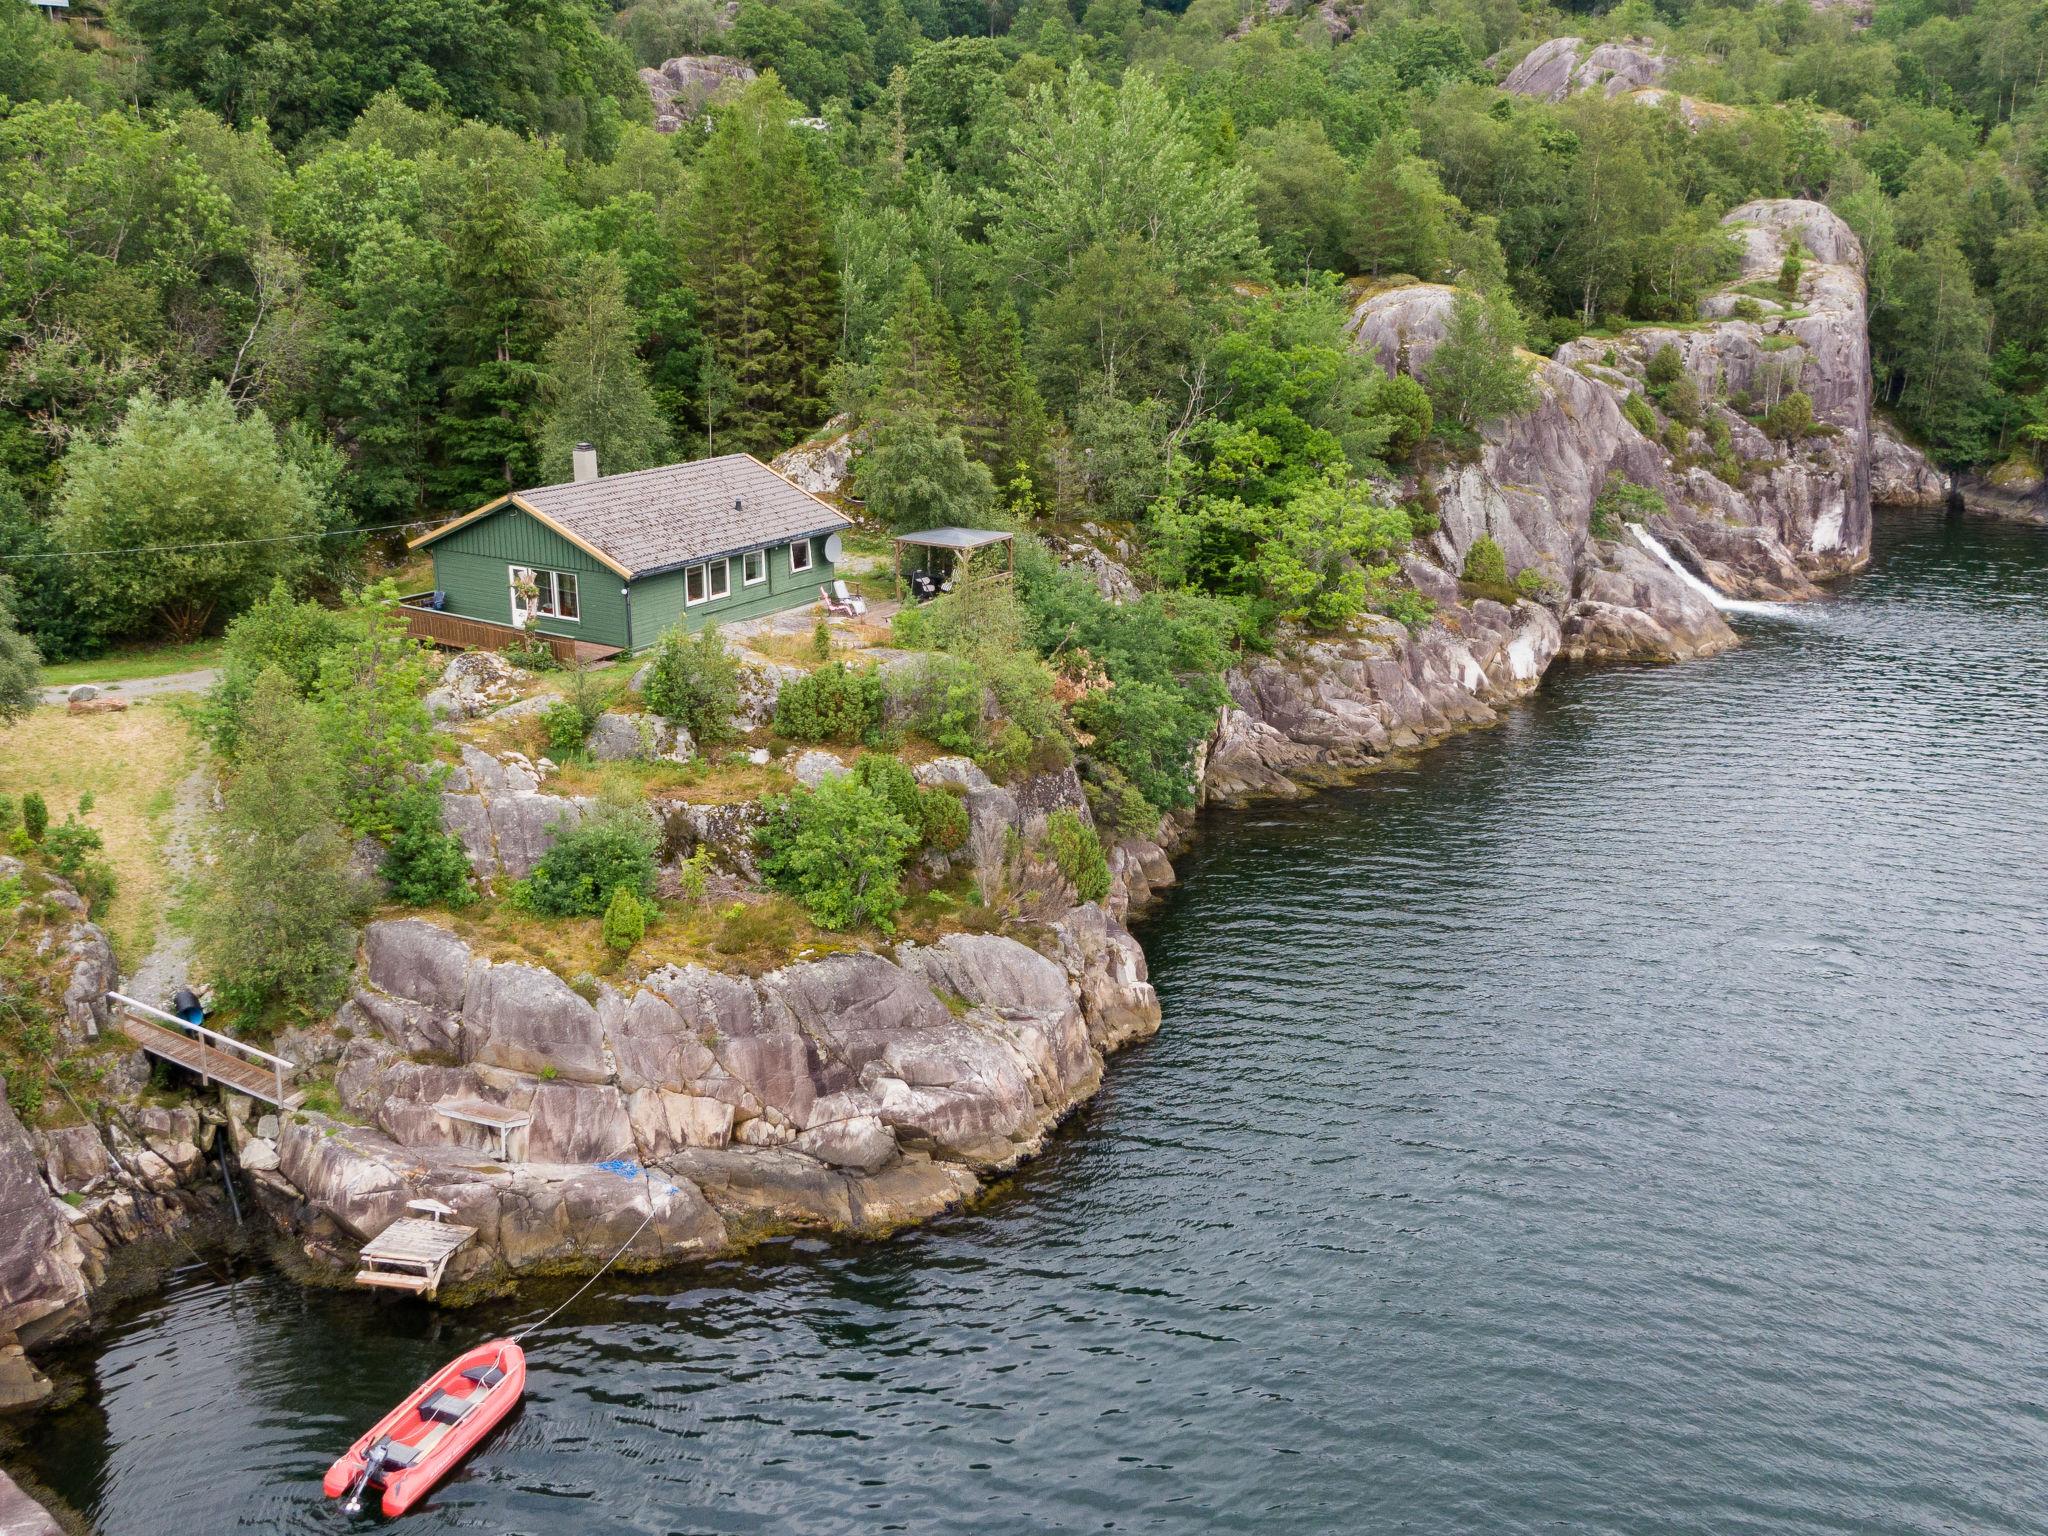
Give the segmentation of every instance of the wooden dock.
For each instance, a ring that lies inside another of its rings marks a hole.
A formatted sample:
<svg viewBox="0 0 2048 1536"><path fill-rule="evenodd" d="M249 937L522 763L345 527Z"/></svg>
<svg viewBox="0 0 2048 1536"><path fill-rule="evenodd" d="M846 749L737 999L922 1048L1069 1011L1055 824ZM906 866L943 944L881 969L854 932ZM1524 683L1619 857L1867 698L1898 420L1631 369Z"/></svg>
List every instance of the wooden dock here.
<svg viewBox="0 0 2048 1536"><path fill-rule="evenodd" d="M233 1090L288 1111L302 1106L306 1094L289 1089L288 1076L296 1069L290 1061L112 992L107 997L122 1006L121 1028L148 1054L200 1075L204 1081L219 1083Z"/></svg>
<svg viewBox="0 0 2048 1536"><path fill-rule="evenodd" d="M360 1250L357 1285L400 1290L430 1298L435 1294L449 1260L476 1232L475 1228L440 1220L442 1213L453 1214L450 1208L435 1201L414 1201L409 1208L433 1210L434 1214L427 1218L405 1217L394 1221Z"/></svg>

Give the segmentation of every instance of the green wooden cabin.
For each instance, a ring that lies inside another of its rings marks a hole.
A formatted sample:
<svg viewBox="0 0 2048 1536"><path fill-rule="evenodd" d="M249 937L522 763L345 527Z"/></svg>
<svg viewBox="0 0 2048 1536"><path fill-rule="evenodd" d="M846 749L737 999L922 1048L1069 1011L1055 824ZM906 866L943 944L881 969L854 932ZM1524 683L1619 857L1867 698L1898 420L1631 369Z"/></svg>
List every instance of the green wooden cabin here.
<svg viewBox="0 0 2048 1536"><path fill-rule="evenodd" d="M586 444L576 451L577 479L503 496L412 541L433 553L438 612L516 632L538 633L629 652L649 647L680 620L693 630L710 621L728 622L820 601L820 587L832 582L846 517L751 456L738 454L602 477Z"/></svg>

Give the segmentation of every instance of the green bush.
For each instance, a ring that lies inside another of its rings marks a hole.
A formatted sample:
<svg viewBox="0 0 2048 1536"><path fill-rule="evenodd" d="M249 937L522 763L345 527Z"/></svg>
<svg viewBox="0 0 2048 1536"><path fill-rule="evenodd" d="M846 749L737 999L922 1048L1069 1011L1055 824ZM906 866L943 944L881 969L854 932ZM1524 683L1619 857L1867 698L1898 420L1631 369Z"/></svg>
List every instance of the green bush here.
<svg viewBox="0 0 2048 1536"><path fill-rule="evenodd" d="M1165 810L1182 808L1193 803L1193 764L1196 745L1216 726L1215 708L1201 695L1166 685L1133 680L1118 682L1113 688L1088 695L1074 707L1076 723L1094 736L1093 755L1120 770L1150 804Z"/></svg>
<svg viewBox="0 0 2048 1536"><path fill-rule="evenodd" d="M1653 393L1668 387L1685 372L1682 357L1675 346L1667 343L1659 347L1646 364L1645 373L1646 382Z"/></svg>
<svg viewBox="0 0 2048 1536"><path fill-rule="evenodd" d="M1366 387L1360 402L1360 413L1379 420L1390 430L1384 452L1389 463L1404 464L1412 461L1416 451L1429 437L1434 427L1434 411L1427 392L1417 380L1405 373L1395 373L1376 380Z"/></svg>
<svg viewBox="0 0 2048 1536"><path fill-rule="evenodd" d="M1540 600L1556 590L1556 584L1537 567L1527 567L1517 573L1513 584L1515 591L1524 597L1534 600Z"/></svg>
<svg viewBox="0 0 2048 1536"><path fill-rule="evenodd" d="M22 797L21 810L23 826L31 842L41 843L48 828L49 815L46 802L41 792L31 791Z"/></svg>
<svg viewBox="0 0 2048 1536"><path fill-rule="evenodd" d="M1816 423L1811 398L1803 392L1793 391L1788 393L1765 415L1760 424L1767 435L1778 441L1796 442L1811 434Z"/></svg>
<svg viewBox="0 0 2048 1536"><path fill-rule="evenodd" d="M911 769L895 757L882 753L869 753L857 760L852 769L854 779L884 802L910 825L917 826L920 819L918 802L919 786Z"/></svg>
<svg viewBox="0 0 2048 1536"><path fill-rule="evenodd" d="M830 660L832 652L831 628L824 619L820 619L814 627L811 638L811 652L814 659L821 663Z"/></svg>
<svg viewBox="0 0 2048 1536"><path fill-rule="evenodd" d="M1745 295L1737 298L1733 306L1732 314L1735 319L1751 322L1758 322L1763 318L1764 310L1756 298Z"/></svg>
<svg viewBox="0 0 2048 1536"><path fill-rule="evenodd" d="M586 718L583 712L570 700L562 699L549 704L540 717L550 755L558 759L570 757L582 751L594 720Z"/></svg>
<svg viewBox="0 0 2048 1536"><path fill-rule="evenodd" d="M1620 537L1623 523L1646 521L1648 517L1668 512L1668 505L1663 496L1655 490L1625 480L1618 471L1611 471L1591 510L1590 530L1596 538L1611 539Z"/></svg>
<svg viewBox="0 0 2048 1536"><path fill-rule="evenodd" d="M1083 785L1095 823L1115 837L1155 838L1159 830L1160 814L1118 768L1106 762L1088 759L1083 764Z"/></svg>
<svg viewBox="0 0 2048 1536"><path fill-rule="evenodd" d="M84 863L87 854L104 848L103 838L97 830L70 815L62 824L48 830L42 840L43 852L58 872L68 878L76 875Z"/></svg>
<svg viewBox="0 0 2048 1536"><path fill-rule="evenodd" d="M1658 424L1654 413L1641 395L1631 392L1623 399L1622 412L1626 420L1645 436L1654 440L1658 432Z"/></svg>
<svg viewBox="0 0 2048 1536"><path fill-rule="evenodd" d="M979 668L962 657L941 654L931 656L918 665L894 676L889 683L910 730L949 752L972 754L982 745L986 732L987 685Z"/></svg>
<svg viewBox="0 0 2048 1536"><path fill-rule="evenodd" d="M1062 808L1049 815L1044 836L1044 846L1062 875L1071 883L1083 902L1100 901L1110 890L1111 878L1105 854L1098 833L1074 809Z"/></svg>
<svg viewBox="0 0 2048 1536"><path fill-rule="evenodd" d="M679 625L662 635L651 663L643 694L649 709L689 731L699 746L714 746L734 738L731 721L740 701L740 663L726 648L714 625L708 625L693 638Z"/></svg>
<svg viewBox="0 0 2048 1536"><path fill-rule="evenodd" d="M658 838L651 820L642 812L619 807L602 807L580 826L562 832L522 886L522 903L547 916L593 916L601 914L622 886L643 899L653 898Z"/></svg>
<svg viewBox="0 0 2048 1536"><path fill-rule="evenodd" d="M960 795L947 788L926 788L920 790L918 798L918 820L922 846L943 853L951 853L965 846L971 832L970 817Z"/></svg>
<svg viewBox="0 0 2048 1536"><path fill-rule="evenodd" d="M607 948L621 955L628 953L644 936L647 923L647 908L638 895L625 884L614 889L604 911L602 922L602 937Z"/></svg>
<svg viewBox="0 0 2048 1536"><path fill-rule="evenodd" d="M1782 261L1777 281L1778 292L1788 301L1796 299L1803 273L1804 257L1803 246L1796 236L1789 243Z"/></svg>
<svg viewBox="0 0 2048 1536"><path fill-rule="evenodd" d="M867 921L885 933L894 932L893 916L903 905L899 874L919 834L884 798L851 775L830 777L815 790L801 791L766 803L767 819L755 834L763 871L771 884L799 901L816 924L829 929L846 929Z"/></svg>
<svg viewBox="0 0 2048 1536"><path fill-rule="evenodd" d="M1489 535L1481 534L1468 551L1463 570L1464 579L1477 585L1504 586L1509 582L1505 553L1501 545Z"/></svg>
<svg viewBox="0 0 2048 1536"><path fill-rule="evenodd" d="M12 796L0 794L0 837L3 837L14 829L19 812L17 804Z"/></svg>
<svg viewBox="0 0 2048 1536"><path fill-rule="evenodd" d="M797 741L858 743L880 729L885 688L872 668L852 672L842 663L834 662L783 685L777 701L774 726L778 733Z"/></svg>
<svg viewBox="0 0 2048 1536"><path fill-rule="evenodd" d="M395 900L414 907L439 903L454 908L466 907L476 899L470 863L460 838L442 829L439 795L431 788L415 784L400 793L394 808L395 829L379 869Z"/></svg>

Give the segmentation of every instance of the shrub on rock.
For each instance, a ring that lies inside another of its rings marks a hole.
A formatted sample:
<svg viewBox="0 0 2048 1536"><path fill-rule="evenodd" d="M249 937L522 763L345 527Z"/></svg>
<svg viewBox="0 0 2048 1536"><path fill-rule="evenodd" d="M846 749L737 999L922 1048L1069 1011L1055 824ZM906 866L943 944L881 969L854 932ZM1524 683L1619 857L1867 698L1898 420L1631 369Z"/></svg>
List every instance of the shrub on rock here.
<svg viewBox="0 0 2048 1536"><path fill-rule="evenodd" d="M602 807L580 826L562 833L529 877L516 888L518 899L532 910L546 916L597 916L604 912L618 889L624 887L640 898L651 899L655 888L657 833L645 812L621 807Z"/></svg>
<svg viewBox="0 0 2048 1536"><path fill-rule="evenodd" d="M699 745L713 746L733 738L731 720L741 701L739 663L726 648L713 623L691 637L680 624L665 633L658 644L642 692L649 709L687 730Z"/></svg>
<svg viewBox="0 0 2048 1536"><path fill-rule="evenodd" d="M1111 878L1103 848L1097 831L1072 808L1061 808L1048 816L1043 845L1062 875L1072 884L1081 900L1091 902L1101 900L1110 890Z"/></svg>
<svg viewBox="0 0 2048 1536"><path fill-rule="evenodd" d="M869 922L886 934L894 931L893 917L903 904L899 873L918 840L918 831L883 797L850 774L827 779L814 790L797 792L768 803L766 820L755 834L763 871L772 885L797 899L818 926L838 930Z"/></svg>
<svg viewBox="0 0 2048 1536"><path fill-rule="evenodd" d="M1463 579L1476 585L1491 586L1506 586L1508 577L1505 553L1501 545L1489 535L1481 534L1468 550L1463 570Z"/></svg>
<svg viewBox="0 0 2048 1536"><path fill-rule="evenodd" d="M842 663L834 662L784 684L777 699L774 729L793 740L859 742L880 728L885 688L872 668L853 672Z"/></svg>
<svg viewBox="0 0 2048 1536"><path fill-rule="evenodd" d="M470 862L460 839L442 829L439 796L426 786L415 785L402 792L394 804L395 829L379 871L397 902L415 906L439 904L457 908L469 905L476 899Z"/></svg>
<svg viewBox="0 0 2048 1536"><path fill-rule="evenodd" d="M621 955L629 952L644 936L647 922L647 905L627 886L621 885L614 890L604 912L602 926L602 935L607 948Z"/></svg>

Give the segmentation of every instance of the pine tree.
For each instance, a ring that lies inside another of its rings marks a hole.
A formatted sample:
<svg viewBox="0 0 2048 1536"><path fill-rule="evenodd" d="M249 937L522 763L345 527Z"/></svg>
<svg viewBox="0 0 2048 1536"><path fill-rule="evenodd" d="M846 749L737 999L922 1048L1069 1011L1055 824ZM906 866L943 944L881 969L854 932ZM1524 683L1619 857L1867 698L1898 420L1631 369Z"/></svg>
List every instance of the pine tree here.
<svg viewBox="0 0 2048 1536"><path fill-rule="evenodd" d="M1046 412L1035 381L1023 358L1021 325L1014 306L1002 299L992 304L977 300L961 324L959 349L964 403L963 428L971 452L1002 481L1012 477L1020 465L1035 475L1044 456L1047 431Z"/></svg>
<svg viewBox="0 0 2048 1536"><path fill-rule="evenodd" d="M607 474L647 468L670 460L674 442L638 355L635 317L627 299L623 269L615 256L592 258L574 278L558 309L560 326L544 353L541 397L545 413L540 440L542 476L551 479L567 479L575 444L588 441L596 448L600 470Z"/></svg>
<svg viewBox="0 0 2048 1536"><path fill-rule="evenodd" d="M537 173L528 147L481 125L470 125L449 164L455 187L439 227L446 287L454 300L444 313L439 351L445 360L436 492L449 504L471 503L533 481L537 468L533 445L537 425L541 355L547 335L554 260L546 228L535 215Z"/></svg>
<svg viewBox="0 0 2048 1536"><path fill-rule="evenodd" d="M689 222L688 251L704 336L732 382L719 427L733 447L774 452L803 435L827 415L822 380L836 347L838 312L836 270L827 241L819 193L792 121L800 112L771 72L714 109L715 131L697 159L698 179Z"/></svg>
<svg viewBox="0 0 2048 1536"><path fill-rule="evenodd" d="M951 317L934 296L922 270L914 265L904 279L893 313L884 328L879 344L880 402L883 413L891 417L918 412L951 422L963 413L962 379Z"/></svg>

